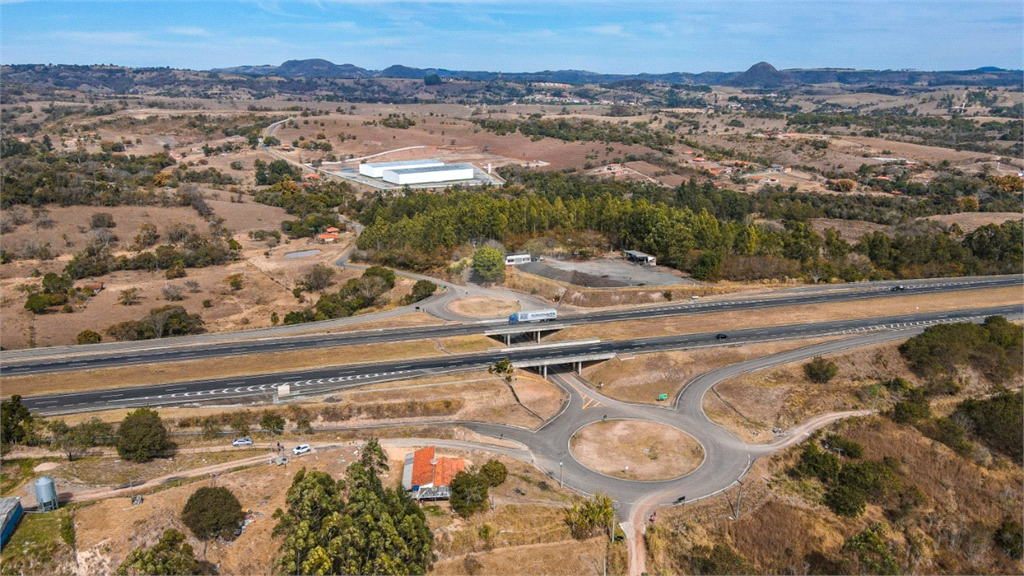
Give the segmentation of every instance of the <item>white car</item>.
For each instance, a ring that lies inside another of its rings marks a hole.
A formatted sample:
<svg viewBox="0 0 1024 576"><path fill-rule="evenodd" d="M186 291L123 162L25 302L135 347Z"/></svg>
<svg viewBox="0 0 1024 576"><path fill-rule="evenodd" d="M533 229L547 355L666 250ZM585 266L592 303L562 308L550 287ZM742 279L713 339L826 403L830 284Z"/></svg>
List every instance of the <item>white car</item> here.
<svg viewBox="0 0 1024 576"><path fill-rule="evenodd" d="M305 454L311 452L311 446L307 444L302 444L295 447L292 451L294 455L298 455Z"/></svg>
<svg viewBox="0 0 1024 576"><path fill-rule="evenodd" d="M244 437L240 438L233 439L232 445L237 447L240 446L249 446L253 445L253 440L248 437Z"/></svg>

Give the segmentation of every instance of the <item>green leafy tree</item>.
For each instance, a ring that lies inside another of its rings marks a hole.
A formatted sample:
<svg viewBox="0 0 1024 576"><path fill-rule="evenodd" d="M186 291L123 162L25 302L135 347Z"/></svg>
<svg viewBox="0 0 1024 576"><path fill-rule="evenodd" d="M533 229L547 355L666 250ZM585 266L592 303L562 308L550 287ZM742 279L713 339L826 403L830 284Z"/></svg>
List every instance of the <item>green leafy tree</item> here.
<svg viewBox="0 0 1024 576"><path fill-rule="evenodd" d="M507 468L503 463L495 459L491 459L482 466L479 472L480 475L486 478L490 487L496 487L502 484L506 480L507 474Z"/></svg>
<svg viewBox="0 0 1024 576"><path fill-rule="evenodd" d="M151 548L140 547L132 550L114 573L121 576L178 575L198 575L202 573L192 547L187 542L184 534L174 529L167 529L156 544Z"/></svg>
<svg viewBox="0 0 1024 576"><path fill-rule="evenodd" d="M610 540L614 535L614 529L613 525L614 513L613 503L609 497L602 493L597 493L587 500L576 503L564 510L564 521L569 528L574 538L581 540L592 537L596 532L607 529Z"/></svg>
<svg viewBox="0 0 1024 576"><path fill-rule="evenodd" d="M127 415L118 428L118 436L117 451L122 458L134 462L143 462L147 461L167 448L169 444L167 431L157 412L148 408L140 408Z"/></svg>
<svg viewBox="0 0 1024 576"><path fill-rule="evenodd" d="M495 248L489 246L485 246L477 249L472 258L472 268L475 274L481 278L484 282L495 283L503 282L505 278L505 266L503 254Z"/></svg>
<svg viewBox="0 0 1024 576"><path fill-rule="evenodd" d="M268 412L260 419L260 424L263 429L273 435L280 435L283 433L285 424L285 418L279 414L272 412Z"/></svg>
<svg viewBox="0 0 1024 576"><path fill-rule="evenodd" d="M27 439L28 435L26 428L31 426L33 417L29 409L21 403L21 395L13 394L10 400L5 400L0 403L0 429L2 429L2 436L0 442L5 449L9 446L22 443Z"/></svg>
<svg viewBox="0 0 1024 576"><path fill-rule="evenodd" d="M113 437L113 426L94 417L73 427L68 426L63 420L58 419L48 423L47 427L51 434L52 446L64 453L70 462L81 456L90 448L110 443Z"/></svg>
<svg viewBox="0 0 1024 576"><path fill-rule="evenodd" d="M204 418L201 423L202 433L204 439L213 439L220 435L222 427L221 419L211 415Z"/></svg>
<svg viewBox="0 0 1024 576"><path fill-rule="evenodd" d="M228 489L224 487L200 487L190 496L183 509L181 516L183 522L198 539L205 540L220 538L234 540L235 531L240 525L244 519L242 508L236 496Z"/></svg>
<svg viewBox="0 0 1024 576"><path fill-rule="evenodd" d="M296 475L286 497L287 511L278 510L274 516L280 520L273 533L284 537L279 569L283 574L424 574L431 566L433 537L422 510L404 491L383 488L377 470L386 470L386 458L376 441L365 445L360 459L348 467L344 479L338 481L324 472L300 470Z"/></svg>
<svg viewBox="0 0 1024 576"><path fill-rule="evenodd" d="M487 504L489 482L487 478L482 475L461 471L453 478L450 486L451 492L450 503L452 510L464 518L468 518L475 513L484 509Z"/></svg>

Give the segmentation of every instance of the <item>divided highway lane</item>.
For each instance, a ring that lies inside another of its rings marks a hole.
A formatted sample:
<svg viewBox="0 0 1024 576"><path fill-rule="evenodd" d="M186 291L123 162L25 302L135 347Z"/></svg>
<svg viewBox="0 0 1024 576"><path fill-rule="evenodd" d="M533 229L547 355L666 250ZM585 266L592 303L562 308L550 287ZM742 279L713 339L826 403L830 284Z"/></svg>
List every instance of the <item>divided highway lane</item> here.
<svg viewBox="0 0 1024 576"><path fill-rule="evenodd" d="M503 321L486 322L417 328L386 329L330 334L307 334L283 337L257 338L235 342L190 344L185 338L138 343L138 348L124 349L124 343L113 344L117 349L104 350L102 344L82 350L63 349L58 357L19 357L18 350L0 354L0 376L10 376L91 369L119 366L184 361L220 357L322 348L342 345L382 343L478 334L503 325ZM805 289L782 297L756 296L725 300L687 302L678 304L579 314L565 314L558 325L569 325L766 308L913 295L1024 285L1024 276L1009 276L961 278L907 281L903 291L891 291L896 282L869 283L838 290L833 287L817 290ZM316 330L315 325L309 325L309 330Z"/></svg>
<svg viewBox="0 0 1024 576"><path fill-rule="evenodd" d="M411 378L449 371L487 366L507 357L516 363L586 354L609 353L634 353L751 343L784 339L795 339L883 330L897 330L943 322L977 320L989 315L1022 316L1022 309L1016 305L952 312L940 312L800 325L791 325L730 331L726 340L717 340L715 332L585 344L505 352L495 351L480 353L303 370L158 385L28 397L22 403L43 415L103 409L218 401L237 401L243 398L266 399L274 394L278 385L289 384L292 393L308 394L342 390L381 381Z"/></svg>

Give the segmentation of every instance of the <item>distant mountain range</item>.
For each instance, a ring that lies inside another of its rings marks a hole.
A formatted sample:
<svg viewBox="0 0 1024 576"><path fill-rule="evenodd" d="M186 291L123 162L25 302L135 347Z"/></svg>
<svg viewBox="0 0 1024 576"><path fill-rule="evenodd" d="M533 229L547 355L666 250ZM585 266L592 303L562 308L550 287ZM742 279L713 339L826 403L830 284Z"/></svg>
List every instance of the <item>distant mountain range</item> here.
<svg viewBox="0 0 1024 576"><path fill-rule="evenodd" d="M766 88L833 83L855 85L859 84L908 85L946 85L957 84L1003 86L1021 84L1022 71L987 67L961 71L865 70L831 68L778 70L769 63L761 62L742 72L721 72L646 74L605 74L581 70L566 70L510 73L504 72L454 70L435 68L418 68L396 65L380 70L372 70L349 64L338 65L323 59L287 60L279 66L243 66L211 70L213 72L254 76L276 76L286 78L387 78L420 79L433 75L449 79L462 79L478 81L525 81L562 83L575 85L611 83L629 80L710 85L723 85L747 88Z"/></svg>

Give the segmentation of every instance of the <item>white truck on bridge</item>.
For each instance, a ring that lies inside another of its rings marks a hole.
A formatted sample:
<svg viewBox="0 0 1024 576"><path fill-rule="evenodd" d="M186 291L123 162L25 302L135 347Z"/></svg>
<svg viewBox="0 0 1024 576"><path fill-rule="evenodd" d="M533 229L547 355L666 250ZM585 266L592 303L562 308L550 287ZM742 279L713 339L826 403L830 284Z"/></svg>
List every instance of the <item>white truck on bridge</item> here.
<svg viewBox="0 0 1024 576"><path fill-rule="evenodd" d="M557 311L554 309L541 309L543 310L525 311L517 312L509 316L509 325L525 322L543 322L557 319Z"/></svg>

